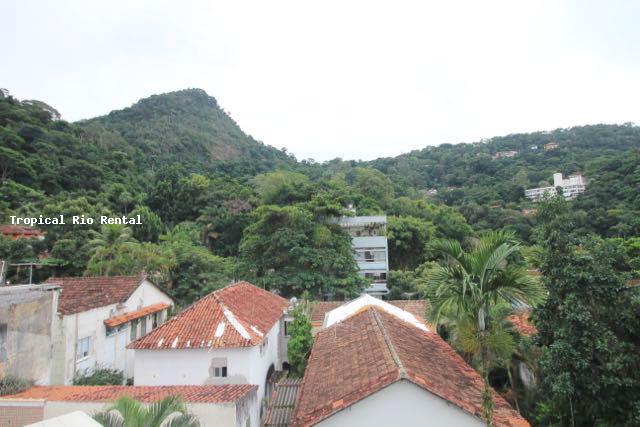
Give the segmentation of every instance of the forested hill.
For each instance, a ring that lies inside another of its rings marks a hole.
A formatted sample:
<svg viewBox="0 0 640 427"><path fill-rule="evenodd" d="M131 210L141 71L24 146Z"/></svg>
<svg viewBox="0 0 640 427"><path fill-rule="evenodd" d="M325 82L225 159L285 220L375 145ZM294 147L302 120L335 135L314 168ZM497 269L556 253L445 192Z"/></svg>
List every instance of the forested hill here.
<svg viewBox="0 0 640 427"><path fill-rule="evenodd" d="M271 167L291 163L292 159L283 152L257 141L243 132L238 125L218 104L216 100L201 89L188 89L179 91L152 96L139 101L129 108L113 111L107 115L77 123L83 128L99 137L102 132L106 131L124 140L132 147L144 154L145 163L154 166L178 163L203 167L224 164L223 162L270 163Z"/></svg>
<svg viewBox="0 0 640 427"><path fill-rule="evenodd" d="M464 187L468 189L494 189L475 196L478 202L500 202L517 201L523 197L522 188L551 182L554 171L568 174L579 171L586 173L597 171L597 163L633 149L640 149L640 127L629 125L592 125L551 131L509 135L473 143L447 144L428 147L390 158L381 158L368 163L389 176L399 188L436 189ZM513 157L495 158L497 153L516 151ZM546 151L544 145L555 142L559 147Z"/></svg>
<svg viewBox="0 0 640 427"><path fill-rule="evenodd" d="M521 209L533 207L524 197L524 189L552 185L552 174L559 171L566 175L581 171L590 181L587 191L572 204L582 222L578 224L586 230L609 236L640 234L640 222L637 218L640 208L640 128L630 124L620 125L592 125L552 131L509 135L469 144L444 144L415 151L392 158L381 158L364 164L386 174L394 184L396 191L417 197L424 196L457 208L477 230L506 228L516 229L521 238L528 239L534 219L522 217ZM500 157L499 153L513 151L513 157ZM558 148L545 150L545 144L556 143Z"/></svg>

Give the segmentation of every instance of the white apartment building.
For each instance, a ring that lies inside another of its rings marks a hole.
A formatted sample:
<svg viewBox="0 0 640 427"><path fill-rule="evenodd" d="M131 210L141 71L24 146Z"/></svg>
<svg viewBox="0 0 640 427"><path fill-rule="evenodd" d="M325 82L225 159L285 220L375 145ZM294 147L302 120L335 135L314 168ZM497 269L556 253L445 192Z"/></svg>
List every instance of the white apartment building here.
<svg viewBox="0 0 640 427"><path fill-rule="evenodd" d="M578 194L583 193L586 189L588 181L581 173L572 174L566 179L564 179L562 173L554 173L554 185L549 187L544 187L529 189L525 190L525 196L532 201L538 201L546 194L550 196L553 196L557 194L557 187L562 188L563 197L567 200L571 200L576 198Z"/></svg>
<svg viewBox="0 0 640 427"><path fill-rule="evenodd" d="M365 293L376 296L381 296L390 293L387 287L388 261L388 249L386 233L386 226L387 220L386 216L357 216L355 217L342 217L339 222L340 226L352 236L352 246L355 252L355 258L357 262L359 270L359 274L369 281L369 285L364 291Z"/></svg>

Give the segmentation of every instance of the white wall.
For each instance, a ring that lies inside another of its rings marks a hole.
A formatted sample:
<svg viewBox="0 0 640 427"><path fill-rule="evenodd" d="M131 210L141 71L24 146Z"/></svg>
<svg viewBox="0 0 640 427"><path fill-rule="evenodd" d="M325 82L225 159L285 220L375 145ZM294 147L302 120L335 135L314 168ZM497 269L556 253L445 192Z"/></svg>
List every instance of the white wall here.
<svg viewBox="0 0 640 427"><path fill-rule="evenodd" d="M484 422L450 403L404 379L393 384L340 411L317 424L324 427L335 426L364 427L387 426L421 426L478 427L485 426Z"/></svg>
<svg viewBox="0 0 640 427"><path fill-rule="evenodd" d="M87 368L91 369L97 365L113 367L124 371L126 377L132 377L134 372L133 350L126 350L126 346L130 341L130 332L129 325L118 333L107 337L104 322L108 318L158 303L165 303L173 305L173 301L150 282L145 280L132 294L125 303L119 306L115 304L97 308L79 313L63 316L62 321L64 337L64 384L70 384L76 372L80 372ZM79 340L86 337L91 337L90 353L88 357L82 360L76 361L76 345ZM151 331L151 316L145 319L147 323L147 333Z"/></svg>
<svg viewBox="0 0 640 427"><path fill-rule="evenodd" d="M247 421L237 420L236 403L230 403L221 404L211 403L187 403L186 405L189 411L197 417L203 427L215 427L232 426L245 427ZM103 410L107 408L110 403L98 402L80 402L58 401L49 401L45 403L44 412L44 419L48 419L76 411L83 411L90 415ZM252 420L250 426L259 426Z"/></svg>
<svg viewBox="0 0 640 427"><path fill-rule="evenodd" d="M134 375L134 385L190 385L213 384L254 384L259 386L257 397L260 403L265 393L265 379L270 366L274 364L274 369L280 370L282 361L278 357L278 342L281 321L277 321L267 335L268 343L261 355L260 346L237 348L213 349L167 349L153 350L139 349L135 350ZM209 370L212 358L226 357L227 361L227 378L211 378Z"/></svg>

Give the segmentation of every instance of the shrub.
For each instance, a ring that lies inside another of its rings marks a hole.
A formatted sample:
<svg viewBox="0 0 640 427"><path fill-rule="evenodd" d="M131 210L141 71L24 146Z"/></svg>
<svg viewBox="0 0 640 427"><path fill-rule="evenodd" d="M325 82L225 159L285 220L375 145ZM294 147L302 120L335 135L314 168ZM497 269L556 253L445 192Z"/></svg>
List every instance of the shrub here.
<svg viewBox="0 0 640 427"><path fill-rule="evenodd" d="M0 396L7 395L15 394L24 391L32 385L31 381L11 375L7 375L0 379Z"/></svg>
<svg viewBox="0 0 640 427"><path fill-rule="evenodd" d="M97 368L92 371L86 370L81 373L76 375L73 380L73 385L122 385L124 382L124 374L121 370L106 368Z"/></svg>

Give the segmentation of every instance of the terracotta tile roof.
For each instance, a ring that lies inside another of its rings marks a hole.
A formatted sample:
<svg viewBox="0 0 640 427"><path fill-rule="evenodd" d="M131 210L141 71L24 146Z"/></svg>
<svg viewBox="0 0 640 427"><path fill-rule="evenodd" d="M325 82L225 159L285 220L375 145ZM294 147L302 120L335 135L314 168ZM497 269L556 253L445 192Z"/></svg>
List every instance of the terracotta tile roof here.
<svg viewBox="0 0 640 427"><path fill-rule="evenodd" d="M226 403L238 401L257 388L257 385L245 384L243 385L197 385L175 386L36 386L17 394L1 396L0 400L13 399L41 399L51 401L80 401L95 402L112 401L121 396L126 395L145 403L153 402L168 396L180 395L185 402L192 403Z"/></svg>
<svg viewBox="0 0 640 427"><path fill-rule="evenodd" d="M318 302L314 303L311 314L311 322L312 326L322 326L326 313L348 302L346 301L329 301L325 302ZM387 301L384 301L411 313L419 319L424 319L428 304L427 300L391 300Z"/></svg>
<svg viewBox="0 0 640 427"><path fill-rule="evenodd" d="M269 401L261 424L266 427L285 427L289 425L291 416L293 412L299 389L302 379L289 378L285 378L274 384L274 389Z"/></svg>
<svg viewBox="0 0 640 427"><path fill-rule="evenodd" d="M534 335L538 333L536 326L531 323L530 318L531 314L531 310L527 309L523 309L518 311L511 315L506 318L512 325L516 332L517 332L521 335L526 337Z"/></svg>
<svg viewBox="0 0 640 427"><path fill-rule="evenodd" d="M446 343L436 333L420 329L378 308L370 307L347 319L321 331L316 336L292 421L293 426L310 426L397 381L407 380L481 419L483 381L479 374L471 367ZM495 408L494 419L496 426L525 426L529 425L504 399L494 392L493 396Z"/></svg>
<svg viewBox="0 0 640 427"><path fill-rule="evenodd" d="M125 313L121 315L115 316L108 319L104 320L104 324L109 327L114 327L128 322L132 320L140 318L163 310L171 306L166 303L158 303L143 308L141 309Z"/></svg>
<svg viewBox="0 0 640 427"><path fill-rule="evenodd" d="M142 282L145 278L138 276L117 276L109 277L104 276L100 277L52 277L47 279L46 283L58 284L62 287L59 299L59 312L64 315L77 313L113 304L124 303L135 290Z"/></svg>
<svg viewBox="0 0 640 427"><path fill-rule="evenodd" d="M280 318L289 305L289 301L268 291L257 287L247 282L240 282L210 293L168 321L145 336L129 344L128 348L143 349L229 348L254 346L260 344L264 336Z"/></svg>
<svg viewBox="0 0 640 427"><path fill-rule="evenodd" d="M9 225L0 225L0 233L4 235L16 236L33 237L38 237L43 236L46 234L41 230L27 226Z"/></svg>

